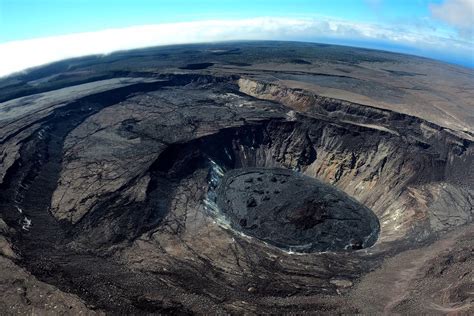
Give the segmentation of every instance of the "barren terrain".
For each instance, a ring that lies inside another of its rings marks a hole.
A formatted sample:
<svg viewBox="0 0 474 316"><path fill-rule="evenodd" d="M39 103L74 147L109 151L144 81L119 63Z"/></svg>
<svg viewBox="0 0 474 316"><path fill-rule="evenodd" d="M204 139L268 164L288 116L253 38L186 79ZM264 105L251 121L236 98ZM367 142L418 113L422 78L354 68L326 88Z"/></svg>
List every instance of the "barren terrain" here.
<svg viewBox="0 0 474 316"><path fill-rule="evenodd" d="M0 79L0 314L40 314L265 313L464 314L474 314L473 244L474 166L474 71L419 57L331 45L276 42L247 42L159 47L63 61Z"/></svg>

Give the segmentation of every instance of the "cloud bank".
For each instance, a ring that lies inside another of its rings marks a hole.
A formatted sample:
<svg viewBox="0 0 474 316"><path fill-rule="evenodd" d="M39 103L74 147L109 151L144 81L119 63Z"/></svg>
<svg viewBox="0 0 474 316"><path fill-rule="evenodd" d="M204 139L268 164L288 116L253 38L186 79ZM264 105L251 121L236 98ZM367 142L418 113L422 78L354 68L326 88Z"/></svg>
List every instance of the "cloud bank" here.
<svg viewBox="0 0 474 316"><path fill-rule="evenodd" d="M456 28L461 36L468 39L472 41L474 33L474 0L447 0L440 4L432 4L430 7L432 13L434 17Z"/></svg>
<svg viewBox="0 0 474 316"><path fill-rule="evenodd" d="M32 67L68 58L96 54L107 54L115 51L161 45L208 42L232 40L295 40L329 42L344 44L356 41L365 42L381 42L390 44L391 46L412 47L414 52L427 56L435 56L445 54L456 54L463 58L472 58L473 48L472 41L441 37L437 35L424 32L418 33L409 30L370 24L348 22L343 20L327 19L311 19L271 18L264 17L251 19L231 20L214 20L138 26L100 31L9 42L0 44L0 77Z"/></svg>

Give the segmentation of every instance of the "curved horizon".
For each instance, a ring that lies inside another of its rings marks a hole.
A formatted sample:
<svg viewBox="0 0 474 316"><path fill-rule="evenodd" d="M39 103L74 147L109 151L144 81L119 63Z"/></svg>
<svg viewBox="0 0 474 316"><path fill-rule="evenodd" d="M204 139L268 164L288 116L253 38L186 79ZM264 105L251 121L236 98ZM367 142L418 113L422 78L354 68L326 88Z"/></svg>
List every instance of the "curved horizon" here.
<svg viewBox="0 0 474 316"><path fill-rule="evenodd" d="M67 4L44 2L39 4L30 0L15 0L0 4L0 29L8 29L9 32L0 33L0 76L5 76L64 59L93 55L107 54L118 51L175 44L189 44L226 41L265 40L298 41L341 45L374 49L425 57L470 68L474 68L474 49L473 30L474 0L424 0L407 2L403 1L379 0L339 1L331 3L298 0L290 2L277 0L271 8L262 0L249 1L245 0L235 4L225 1L218 2L204 1L199 5L188 0L175 2L166 0L155 1L137 0L135 5L123 0L115 2L105 1L98 4L90 0L78 0ZM109 10L113 4L115 10Z"/></svg>

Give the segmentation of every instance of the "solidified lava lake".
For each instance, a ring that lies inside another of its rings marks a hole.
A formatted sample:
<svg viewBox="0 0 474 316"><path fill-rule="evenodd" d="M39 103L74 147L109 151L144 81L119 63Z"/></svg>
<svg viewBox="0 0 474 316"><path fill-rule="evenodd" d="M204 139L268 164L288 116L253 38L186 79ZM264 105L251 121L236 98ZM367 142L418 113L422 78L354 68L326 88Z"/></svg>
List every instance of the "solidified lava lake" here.
<svg viewBox="0 0 474 316"><path fill-rule="evenodd" d="M373 212L341 191L330 185L288 169L268 168L243 168L232 170L226 173L217 188L217 206L224 216L228 218L234 229L267 242L281 248L297 252L330 251L357 249L369 247L375 243L380 229L378 220Z"/></svg>

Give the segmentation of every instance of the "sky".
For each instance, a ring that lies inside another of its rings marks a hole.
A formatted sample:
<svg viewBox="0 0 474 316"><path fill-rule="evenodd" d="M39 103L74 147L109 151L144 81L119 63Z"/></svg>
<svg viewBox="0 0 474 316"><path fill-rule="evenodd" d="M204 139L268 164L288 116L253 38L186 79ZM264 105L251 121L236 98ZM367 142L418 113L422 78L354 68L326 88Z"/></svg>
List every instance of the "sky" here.
<svg viewBox="0 0 474 316"><path fill-rule="evenodd" d="M0 0L0 76L57 60L91 54L105 54L118 50L160 45L229 40L296 40L358 46L419 55L474 68L474 0L259 0L200 0Z"/></svg>

